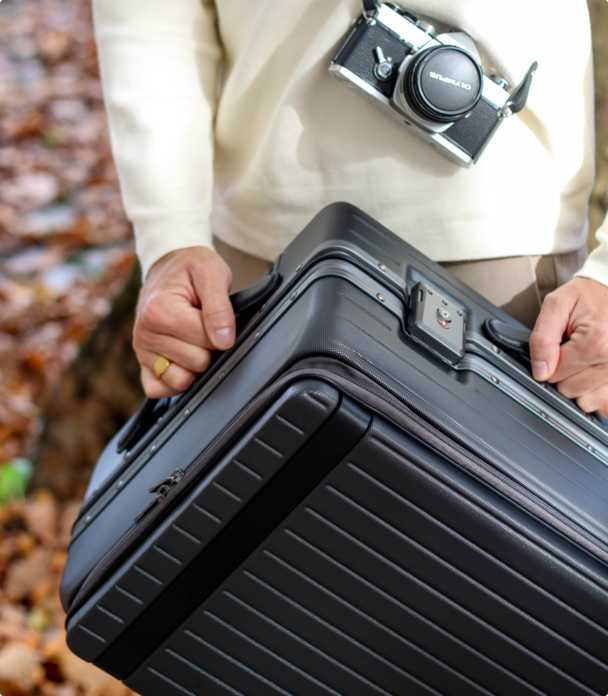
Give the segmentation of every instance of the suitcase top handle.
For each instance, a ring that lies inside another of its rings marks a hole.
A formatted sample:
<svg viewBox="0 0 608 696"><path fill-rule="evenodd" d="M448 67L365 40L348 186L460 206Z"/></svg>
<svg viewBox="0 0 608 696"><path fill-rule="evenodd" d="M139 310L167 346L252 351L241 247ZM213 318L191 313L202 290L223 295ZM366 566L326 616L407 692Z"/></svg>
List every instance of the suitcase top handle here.
<svg viewBox="0 0 608 696"><path fill-rule="evenodd" d="M117 444L117 452L120 453L126 450L131 450L151 428L167 411L175 401L178 397L155 399L146 398ZM280 283L280 275L275 272L269 272L253 285L229 296L237 319L237 326L243 326L260 307L273 293Z"/></svg>

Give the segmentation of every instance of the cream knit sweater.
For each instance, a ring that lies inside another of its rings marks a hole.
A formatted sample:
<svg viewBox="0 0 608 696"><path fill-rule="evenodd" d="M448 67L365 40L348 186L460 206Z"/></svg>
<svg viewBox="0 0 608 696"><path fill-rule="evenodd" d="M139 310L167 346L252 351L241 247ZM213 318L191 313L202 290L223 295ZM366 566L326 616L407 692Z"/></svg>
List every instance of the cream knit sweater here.
<svg viewBox="0 0 608 696"><path fill-rule="evenodd" d="M589 18L584 0L511 0L507 3L473 0L400 0L400 4L418 15L469 33L480 50L484 72L499 72L514 86L535 59L540 63L526 109L503 124L477 164L466 170L453 164L401 128L328 73L329 62L363 8L359 0L94 0L96 30L113 144L126 210L135 227L138 252L145 274L156 260L174 249L212 244L212 234L242 250L271 261L318 211L328 203L341 200L354 203L437 262L573 251L586 243L588 201L593 181L593 93ZM581 273L608 285L608 225L599 234L600 244Z"/></svg>

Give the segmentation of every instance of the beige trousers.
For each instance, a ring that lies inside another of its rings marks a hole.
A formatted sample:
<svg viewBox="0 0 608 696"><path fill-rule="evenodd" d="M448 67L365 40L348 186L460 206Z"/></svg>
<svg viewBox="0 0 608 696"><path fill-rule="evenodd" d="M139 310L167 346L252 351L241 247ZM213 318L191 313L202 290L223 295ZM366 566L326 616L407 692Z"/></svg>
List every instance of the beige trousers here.
<svg viewBox="0 0 608 696"><path fill-rule="evenodd" d="M528 256L465 262L453 262L440 264L453 274L489 300L528 327L533 327L545 296L550 292L571 279L576 271L583 265L587 255L586 247L574 252L544 256ZM254 283L271 267L271 263L238 250L214 237L215 247L231 268L233 275L232 291L237 291Z"/></svg>

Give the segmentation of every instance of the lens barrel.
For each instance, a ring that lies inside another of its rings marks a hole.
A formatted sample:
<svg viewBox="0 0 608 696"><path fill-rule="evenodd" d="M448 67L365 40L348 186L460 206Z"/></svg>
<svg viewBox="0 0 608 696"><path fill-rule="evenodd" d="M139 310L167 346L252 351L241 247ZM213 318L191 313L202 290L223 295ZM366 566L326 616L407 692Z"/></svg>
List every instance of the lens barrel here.
<svg viewBox="0 0 608 696"><path fill-rule="evenodd" d="M401 85L404 97L411 107L423 117L428 120L440 123L452 122L466 116L475 106L481 97L483 86L483 72L478 62L470 53L456 46L448 45L439 45L422 51L414 57L407 67Z"/></svg>

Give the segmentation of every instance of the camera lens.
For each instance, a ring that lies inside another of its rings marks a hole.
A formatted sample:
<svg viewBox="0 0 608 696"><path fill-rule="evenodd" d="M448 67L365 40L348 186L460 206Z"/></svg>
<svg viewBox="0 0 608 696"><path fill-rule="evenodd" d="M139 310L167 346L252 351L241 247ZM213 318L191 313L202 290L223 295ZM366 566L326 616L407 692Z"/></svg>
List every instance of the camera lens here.
<svg viewBox="0 0 608 696"><path fill-rule="evenodd" d="M483 85L483 74L480 66L473 56L463 49L449 45L440 45L423 51L412 60L401 84L406 99L410 106L426 119L442 123L454 121L464 117L472 110L481 97Z"/></svg>

